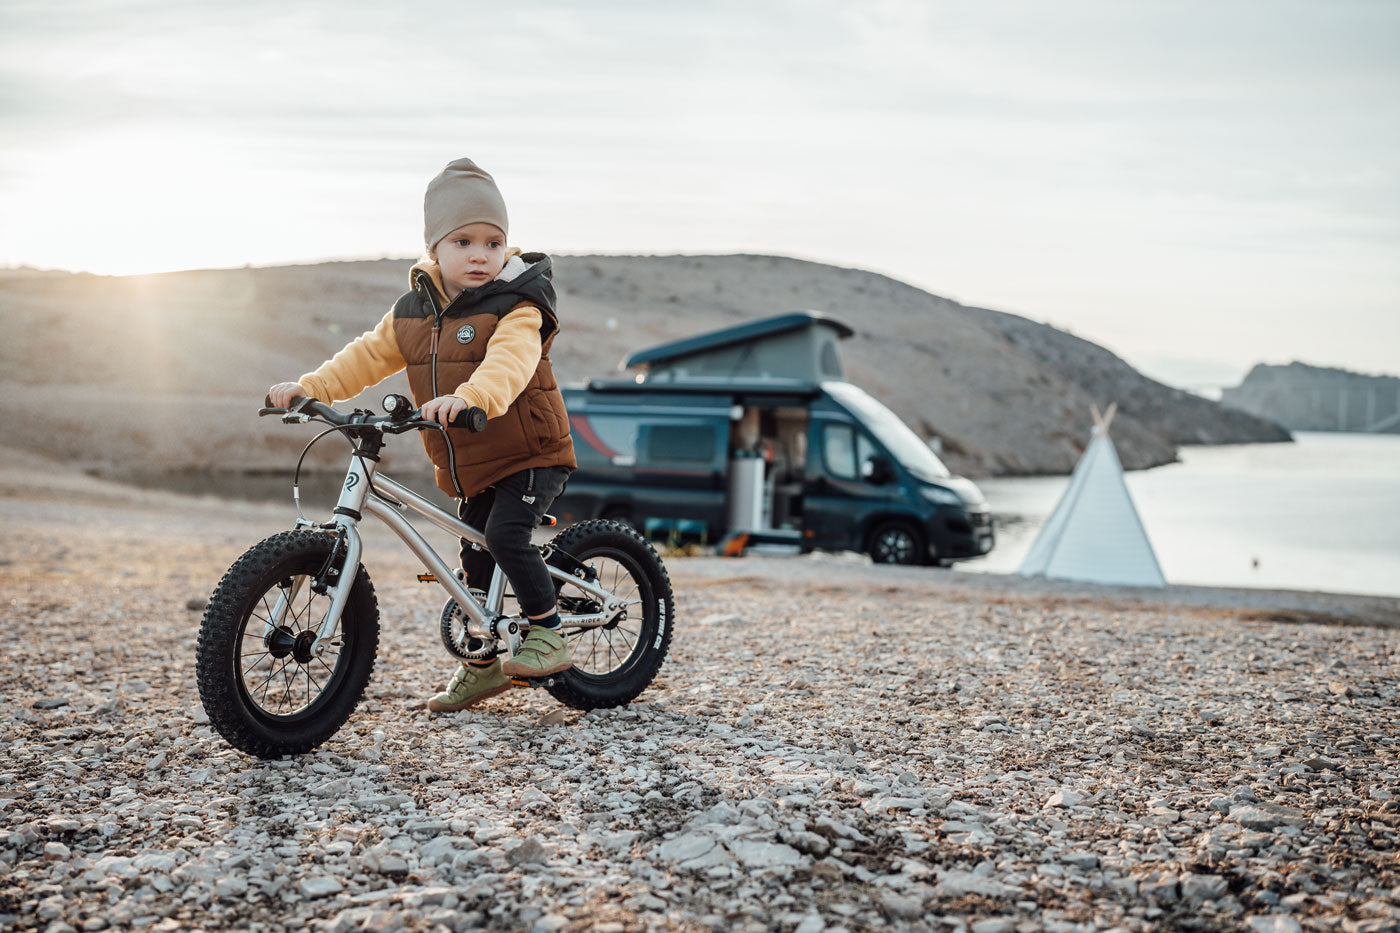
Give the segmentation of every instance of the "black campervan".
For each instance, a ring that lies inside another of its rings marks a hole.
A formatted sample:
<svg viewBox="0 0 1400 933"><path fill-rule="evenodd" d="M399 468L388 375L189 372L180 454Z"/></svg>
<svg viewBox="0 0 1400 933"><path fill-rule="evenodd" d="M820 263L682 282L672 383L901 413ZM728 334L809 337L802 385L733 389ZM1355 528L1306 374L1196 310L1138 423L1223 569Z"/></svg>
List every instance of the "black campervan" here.
<svg viewBox="0 0 1400 933"><path fill-rule="evenodd" d="M579 467L553 509L566 521L598 517L623 519L653 534L670 533L712 542L751 543L803 551L818 549L867 551L877 563L945 563L986 554L994 545L994 526L985 499L972 481L951 475L932 449L883 404L843 378L837 342L853 333L848 326L815 312L799 312L768 318L640 351L623 360L624 368L641 370L634 378L594 379L584 388L563 388Z"/></svg>

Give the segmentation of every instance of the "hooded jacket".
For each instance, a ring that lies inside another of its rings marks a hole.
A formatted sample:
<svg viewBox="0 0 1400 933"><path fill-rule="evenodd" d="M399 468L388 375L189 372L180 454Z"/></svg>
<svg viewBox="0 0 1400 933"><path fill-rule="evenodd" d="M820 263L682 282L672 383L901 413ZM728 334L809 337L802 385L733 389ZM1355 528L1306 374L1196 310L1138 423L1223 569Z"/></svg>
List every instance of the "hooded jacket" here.
<svg viewBox="0 0 1400 933"><path fill-rule="evenodd" d="M410 274L412 290L401 296L375 329L363 334L315 371L298 380L308 393L324 401L343 400L405 367L416 404L420 405L440 395L453 394L488 413L487 429L478 434L448 428L449 445L438 431L421 431L422 440L436 471L437 486L448 494L469 498L511 474L535 467L576 466L567 415L548 354L558 330L550 259L541 253L512 254L497 278L476 288L462 290L451 302L446 301L437 264L426 260L415 265Z"/></svg>

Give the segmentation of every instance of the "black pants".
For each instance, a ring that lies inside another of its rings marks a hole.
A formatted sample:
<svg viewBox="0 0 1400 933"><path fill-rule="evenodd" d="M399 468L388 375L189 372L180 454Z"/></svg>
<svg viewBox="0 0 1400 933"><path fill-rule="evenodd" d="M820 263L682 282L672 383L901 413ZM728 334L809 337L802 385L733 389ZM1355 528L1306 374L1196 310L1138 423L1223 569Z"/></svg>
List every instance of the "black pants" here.
<svg viewBox="0 0 1400 933"><path fill-rule="evenodd" d="M463 521L485 534L487 551L476 549L462 538L461 559L469 587L487 590L497 562L511 584L522 611L529 617L548 612L555 605L555 588L538 549L531 542L531 533L556 497L563 491L570 470L563 466L528 469L504 478L491 487L459 503L458 514Z"/></svg>

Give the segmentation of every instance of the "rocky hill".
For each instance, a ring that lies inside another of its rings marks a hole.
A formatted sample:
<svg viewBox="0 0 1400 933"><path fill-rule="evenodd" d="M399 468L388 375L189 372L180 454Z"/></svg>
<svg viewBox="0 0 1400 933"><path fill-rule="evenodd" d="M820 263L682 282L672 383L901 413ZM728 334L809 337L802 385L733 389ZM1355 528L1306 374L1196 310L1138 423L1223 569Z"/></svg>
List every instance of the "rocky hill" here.
<svg viewBox="0 0 1400 933"><path fill-rule="evenodd" d="M1318 367L1299 362L1286 365L1257 365L1248 374L1240 386L1223 390L1223 401L1230 406L1276 421L1296 430L1400 433L1400 377L1361 374L1343 369Z"/></svg>
<svg viewBox="0 0 1400 933"><path fill-rule="evenodd" d="M1087 439L1090 404L1120 403L1113 431L1125 467L1140 468L1172 461L1178 444L1288 440L1287 432L1275 425L1153 382L1100 346L1013 315L966 307L882 275L778 256L561 256L555 262L564 332L554 354L558 375L566 383L615 372L619 359L638 348L796 308L822 311L852 326L857 334L842 344L847 376L884 401L922 435L941 438L950 467L970 475L1068 472ZM253 411L267 384L304 373L375 321L406 286L409 260L381 260L117 277L25 270L0 272L0 360L6 404L0 417L10 443L84 464L133 468L279 470L309 434L258 422ZM362 396L361 405L404 383L401 375ZM400 462L419 462L412 444L399 446ZM323 464L339 462L339 450L328 444Z"/></svg>

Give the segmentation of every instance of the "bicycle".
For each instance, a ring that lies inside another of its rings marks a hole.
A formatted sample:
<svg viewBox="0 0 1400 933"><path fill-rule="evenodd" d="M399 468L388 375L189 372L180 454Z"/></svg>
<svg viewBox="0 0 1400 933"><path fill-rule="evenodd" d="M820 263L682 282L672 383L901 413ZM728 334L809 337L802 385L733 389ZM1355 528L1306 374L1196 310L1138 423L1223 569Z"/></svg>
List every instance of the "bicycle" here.
<svg viewBox="0 0 1400 933"><path fill-rule="evenodd" d="M441 584L449 596L438 619L441 638L447 653L460 662L515 654L530 621L520 613L505 613L506 579L498 566L486 589L468 588L404 515L410 511L482 549L484 534L376 469L388 435L445 427L424 419L404 396L385 396L385 416L358 409L348 415L313 399L297 399L287 408L274 408L267 399L259 416L279 415L283 423L323 423L331 426L308 442L292 480L298 517L292 529L264 539L235 560L214 591L201 623L196 662L200 698L212 726L233 747L263 759L307 752L331 738L352 715L371 678L379 641L378 598L361 558L360 522L367 513L389 526L427 570L418 579ZM513 681L520 686L544 688L565 705L584 710L628 704L652 682L670 647L674 600L666 569L651 545L629 525L594 519L569 526L542 547L575 663L571 669L549 677ZM302 462L313 444L332 433L343 433L354 445L339 499L328 522L314 522L303 515L298 487ZM475 407L459 416L453 426L481 431L486 413Z"/></svg>

